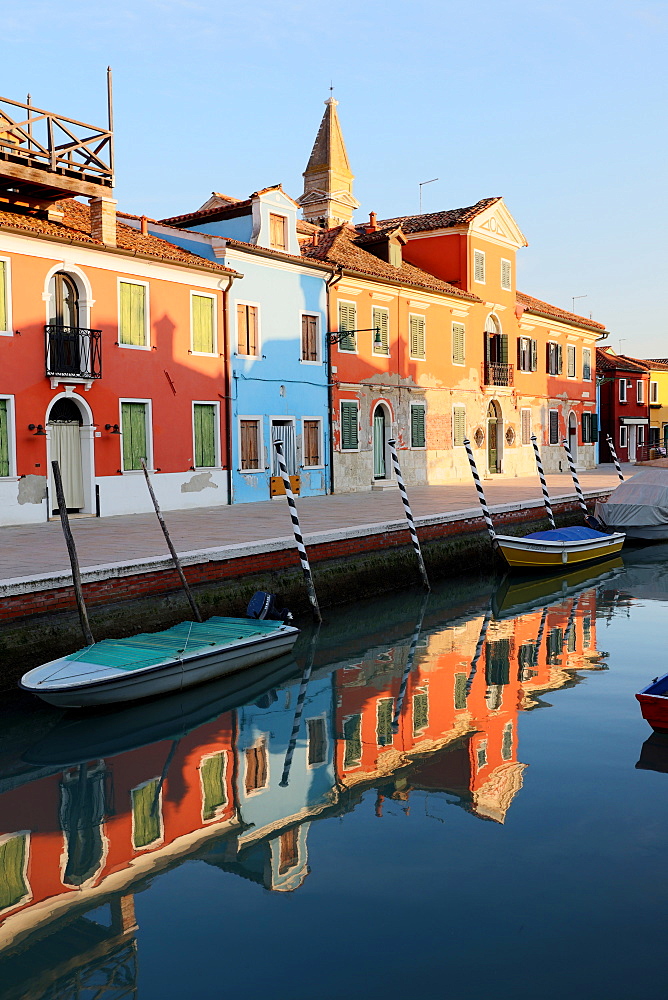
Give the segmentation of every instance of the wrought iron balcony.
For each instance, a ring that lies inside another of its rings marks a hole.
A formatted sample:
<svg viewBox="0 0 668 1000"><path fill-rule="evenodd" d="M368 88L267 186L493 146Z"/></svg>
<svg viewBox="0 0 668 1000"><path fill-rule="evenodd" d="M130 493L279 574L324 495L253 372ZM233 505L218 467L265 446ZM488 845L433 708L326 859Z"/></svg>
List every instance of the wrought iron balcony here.
<svg viewBox="0 0 668 1000"><path fill-rule="evenodd" d="M494 362L485 362L483 365L483 384L488 385L509 387L514 385L514 368L513 364Z"/></svg>
<svg viewBox="0 0 668 1000"><path fill-rule="evenodd" d="M55 324L45 326L46 342L46 376L67 377L75 377L87 379L96 379L101 377L101 331Z"/></svg>

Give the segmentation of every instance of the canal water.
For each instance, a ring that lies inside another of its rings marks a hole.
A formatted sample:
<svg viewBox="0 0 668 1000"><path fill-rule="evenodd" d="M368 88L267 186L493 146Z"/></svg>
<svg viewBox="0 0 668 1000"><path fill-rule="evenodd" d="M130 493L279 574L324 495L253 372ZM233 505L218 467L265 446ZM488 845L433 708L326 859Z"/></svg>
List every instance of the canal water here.
<svg viewBox="0 0 668 1000"><path fill-rule="evenodd" d="M466 579L440 587L427 598L413 591L336 610L319 633L303 632L295 656L185 694L98 715L58 712L16 692L0 708L0 997L4 1000L180 1000L184 998L450 998L626 1000L666 994L664 855L668 825L668 754L640 717L634 692L667 668L668 545L628 551L617 561L548 580L489 583Z"/></svg>

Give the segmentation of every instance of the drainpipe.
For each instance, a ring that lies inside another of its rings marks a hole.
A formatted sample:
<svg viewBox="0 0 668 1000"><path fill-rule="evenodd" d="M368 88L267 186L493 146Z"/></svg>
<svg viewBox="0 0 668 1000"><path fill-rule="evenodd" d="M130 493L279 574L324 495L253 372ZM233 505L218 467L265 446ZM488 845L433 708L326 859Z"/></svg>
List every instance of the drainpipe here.
<svg viewBox="0 0 668 1000"><path fill-rule="evenodd" d="M231 362L231 352L229 348L229 319L228 315L229 293L236 276L230 274L227 287L223 291L223 353L225 368L225 377L226 393L225 397L226 431L225 455L228 472L228 489L227 502L229 506L233 504L233 445L232 380L230 376Z"/></svg>
<svg viewBox="0 0 668 1000"><path fill-rule="evenodd" d="M334 494L334 464L333 421L333 409L332 360L331 356L332 350L332 346L329 342L329 337L326 333L327 367L328 395L329 421L329 462L331 486L330 492ZM343 275L343 267L339 264L337 268L326 281L327 297L327 329L329 328L330 318L330 289L342 279Z"/></svg>

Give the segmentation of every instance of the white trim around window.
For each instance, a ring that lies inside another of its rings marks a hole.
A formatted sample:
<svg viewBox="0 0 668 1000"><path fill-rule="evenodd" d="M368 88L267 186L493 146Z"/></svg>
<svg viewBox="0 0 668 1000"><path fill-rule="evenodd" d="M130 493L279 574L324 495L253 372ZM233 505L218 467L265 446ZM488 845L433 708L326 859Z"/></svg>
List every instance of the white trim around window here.
<svg viewBox="0 0 668 1000"><path fill-rule="evenodd" d="M644 404L645 399L644 398L645 395L644 390L644 382L642 379L638 379L636 383L636 402L639 404Z"/></svg>
<svg viewBox="0 0 668 1000"><path fill-rule="evenodd" d="M7 432L8 464L9 468L7 477L0 477L5 480L17 478L16 449L15 399L13 395L4 394L0 394L0 400L5 400L7 405L6 409L7 415Z"/></svg>
<svg viewBox="0 0 668 1000"><path fill-rule="evenodd" d="M500 263L500 285L503 290L512 291L512 261L505 258L501 258Z"/></svg>
<svg viewBox="0 0 668 1000"><path fill-rule="evenodd" d="M147 464L149 471L155 472L153 449L153 435L152 428L153 424L152 415L152 399L123 397L118 399L119 411L119 423L120 433L119 437L120 453L120 463L122 475L143 475L143 470L129 469L127 470L123 469L123 433L122 429L123 423L122 403L137 403L145 405L146 435L147 453L148 451Z"/></svg>
<svg viewBox="0 0 668 1000"><path fill-rule="evenodd" d="M12 296L11 291L12 287L11 274L11 258L0 256L0 264L4 265L3 269L4 273L4 294L6 317L6 329L0 329L0 336L13 336L12 307Z"/></svg>
<svg viewBox="0 0 668 1000"><path fill-rule="evenodd" d="M531 439L532 429L532 412L531 408L524 407L520 409L520 429L521 445L525 447L531 447L532 445ZM525 421L528 421L528 430L527 439L525 442Z"/></svg>
<svg viewBox="0 0 668 1000"><path fill-rule="evenodd" d="M625 425L621 425L619 429L619 448L628 448L628 429Z"/></svg>
<svg viewBox="0 0 668 1000"><path fill-rule="evenodd" d="M234 316L234 335L232 356L247 358L262 359L262 312L259 302L242 299L236 299L233 304ZM239 341L238 312L239 305L253 307L256 309L257 325L257 350L255 354L244 354L238 351Z"/></svg>
<svg viewBox="0 0 668 1000"><path fill-rule="evenodd" d="M627 397L628 381L625 377L619 379L619 402L626 403L627 401Z"/></svg>
<svg viewBox="0 0 668 1000"><path fill-rule="evenodd" d="M250 475L267 472L268 468L265 464L264 431L264 415L242 414L237 415L237 425L236 429L237 437L237 446L238 466L236 470L244 475L248 474ZM242 455L241 430L241 421L255 421L258 425L258 468L252 469L243 469L241 465Z"/></svg>
<svg viewBox="0 0 668 1000"><path fill-rule="evenodd" d="M132 278L122 277L117 277L117 293L118 339L117 344L124 349L151 351L150 330L150 283ZM123 343L121 339L121 284L136 285L144 288L145 292L144 297L144 345L136 345ZM64 273L68 272L63 268Z"/></svg>
<svg viewBox="0 0 668 1000"><path fill-rule="evenodd" d="M371 333L372 353L374 356L389 357L391 353L390 342L390 312L389 308L372 304L371 314L372 318L371 323L372 328ZM381 344L377 345L375 341L374 313L380 313L385 315L387 327L387 350L383 350L382 339L382 329L381 332Z"/></svg>
<svg viewBox="0 0 668 1000"><path fill-rule="evenodd" d="M421 313L409 312L408 317L409 360L426 361L426 316ZM421 331L420 335L422 342L422 354L413 354L411 326L414 319L418 321L421 325Z"/></svg>
<svg viewBox="0 0 668 1000"><path fill-rule="evenodd" d="M466 362L466 329L465 324L458 321L453 321L451 325L451 329L452 349L451 353L452 357L452 364L456 366L465 366ZM456 343L456 335L461 332L462 341L462 351L461 360L457 360Z"/></svg>
<svg viewBox="0 0 668 1000"><path fill-rule="evenodd" d="M473 277L475 283L486 284L486 256L485 252L478 249L473 249Z"/></svg>
<svg viewBox="0 0 668 1000"><path fill-rule="evenodd" d="M132 847L135 852L144 851L151 851L163 843L164 839L163 789L161 782L161 777L158 775L141 783L130 790L130 807L132 827ZM147 786L157 782L159 790L157 814L159 822L159 835L155 839L144 845L137 845L136 840L136 812L134 808L134 802L133 793L138 792Z"/></svg>
<svg viewBox="0 0 668 1000"><path fill-rule="evenodd" d="M217 357L219 353L218 348L218 300L216 295L203 291L191 289L190 292L190 353L196 356ZM213 350L209 352L196 351L194 348L194 305L193 300L195 296L211 299L213 302Z"/></svg>
<svg viewBox="0 0 668 1000"><path fill-rule="evenodd" d="M24 840L25 850L21 875L26 891L20 898L6 907L0 910L0 914L6 914L29 901L34 897L28 876L31 845L31 832L28 830L21 830L0 836L0 846L15 839L21 838Z"/></svg>
<svg viewBox="0 0 668 1000"><path fill-rule="evenodd" d="M196 469L201 471L218 470L222 469L221 460L220 412L220 402L211 400L193 400L191 404L191 415L193 458L193 464ZM195 411L194 409L196 405L209 406L214 406L214 436L215 464L212 466L197 466L195 461L196 455L195 432Z"/></svg>
<svg viewBox="0 0 668 1000"><path fill-rule="evenodd" d="M340 430L339 447L339 452L352 453L360 453L361 423L361 410L359 397L355 399L339 399L339 426ZM357 448L343 448L343 424L342 413L344 404L355 405L357 416Z"/></svg>
<svg viewBox="0 0 668 1000"><path fill-rule="evenodd" d="M410 418L409 437L411 450L415 450L426 451L426 402L411 402L410 407ZM421 445L416 445L413 440L413 414L415 410L422 410L422 420L424 443Z"/></svg>
<svg viewBox="0 0 668 1000"><path fill-rule="evenodd" d="M301 419L301 431L302 435L301 448L301 468L309 470L324 469L325 465L324 460L324 443L323 422L322 417L305 415ZM318 450L320 462L316 465L310 466L305 465L305 421L317 422L319 426L318 435Z"/></svg>
<svg viewBox="0 0 668 1000"><path fill-rule="evenodd" d="M343 299L337 299L337 329L340 334L341 330L341 305L352 307L354 311L354 323L356 329L358 324L357 315L357 302ZM354 345L354 350L349 350L341 347L343 338L336 343L338 353L346 355L355 354L359 354L358 345L358 335L355 331L353 335Z"/></svg>
<svg viewBox="0 0 668 1000"><path fill-rule="evenodd" d="M305 310L300 310L299 332L300 340L300 364L309 365L322 365L322 333L321 314L317 312ZM316 322L316 346L317 356L316 360L307 360L301 357L303 349L302 339L303 333L302 325L304 316L315 318Z"/></svg>

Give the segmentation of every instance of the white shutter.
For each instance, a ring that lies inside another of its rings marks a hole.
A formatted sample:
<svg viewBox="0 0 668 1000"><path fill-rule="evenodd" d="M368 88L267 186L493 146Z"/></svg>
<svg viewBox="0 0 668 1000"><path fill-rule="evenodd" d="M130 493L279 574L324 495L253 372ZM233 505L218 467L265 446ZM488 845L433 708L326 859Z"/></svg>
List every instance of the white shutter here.
<svg viewBox="0 0 668 1000"><path fill-rule="evenodd" d="M485 256L484 252L478 250L474 250L474 281L481 283L485 283Z"/></svg>
<svg viewBox="0 0 668 1000"><path fill-rule="evenodd" d="M452 323L452 359L455 364L465 364L465 325L458 323Z"/></svg>
<svg viewBox="0 0 668 1000"><path fill-rule="evenodd" d="M511 290L511 262L506 259L501 259L501 288L505 290Z"/></svg>

